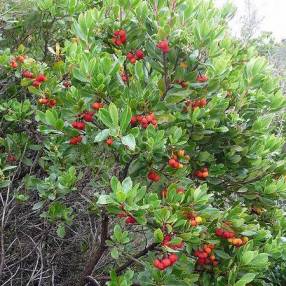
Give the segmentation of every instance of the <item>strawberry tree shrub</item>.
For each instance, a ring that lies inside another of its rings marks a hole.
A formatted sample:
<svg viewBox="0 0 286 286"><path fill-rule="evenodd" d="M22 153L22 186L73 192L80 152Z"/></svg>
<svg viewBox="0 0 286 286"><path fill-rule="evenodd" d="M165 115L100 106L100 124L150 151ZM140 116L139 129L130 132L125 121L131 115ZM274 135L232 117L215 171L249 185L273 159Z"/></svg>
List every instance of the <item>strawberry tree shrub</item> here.
<svg viewBox="0 0 286 286"><path fill-rule="evenodd" d="M57 225L57 234L62 237L66 236L76 214L76 207L68 199L73 192L82 197L76 185L87 169L92 175L86 186L91 190L88 200L91 206L85 210L99 219L99 237L91 241L85 264L78 281L83 285L216 285L282 285L286 251L285 237L286 225L285 213L278 203L286 197L285 160L281 152L284 140L277 128L276 117L285 109L286 101L279 88L279 81L273 77L264 58L258 57L254 48L246 48L228 36L226 24L234 11L229 3L219 11L212 1L187 0L183 1L168 1L108 0L99 3L96 8L84 11L74 21L71 29L72 37L65 41L61 59L56 58L53 66L34 60L28 55L19 66L16 56L6 57L5 67L15 72L37 106L36 119L43 141L44 154L39 164L46 174L44 178L36 175L25 176L25 188L38 194L38 202L33 206L48 223ZM99 265L104 260L104 269Z"/></svg>

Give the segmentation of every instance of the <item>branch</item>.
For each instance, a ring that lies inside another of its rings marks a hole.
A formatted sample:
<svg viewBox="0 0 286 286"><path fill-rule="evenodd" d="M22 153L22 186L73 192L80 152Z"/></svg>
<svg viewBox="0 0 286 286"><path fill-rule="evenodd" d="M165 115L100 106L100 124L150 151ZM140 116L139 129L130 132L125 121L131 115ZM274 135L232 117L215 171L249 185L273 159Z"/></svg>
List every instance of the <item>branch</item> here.
<svg viewBox="0 0 286 286"><path fill-rule="evenodd" d="M150 251L154 250L158 244L159 243L153 243L138 253L133 256L133 258L137 259L145 255ZM121 266L120 266L114 271L118 274L122 273L123 271L134 263L134 260L129 260Z"/></svg>
<svg viewBox="0 0 286 286"><path fill-rule="evenodd" d="M101 214L101 234L100 243L98 247L97 248L94 246L88 262L87 263L82 274L81 285L85 285L86 277L91 275L95 266L96 266L99 260L102 256L107 248L106 243L106 241L108 237L108 230L109 218L104 209Z"/></svg>

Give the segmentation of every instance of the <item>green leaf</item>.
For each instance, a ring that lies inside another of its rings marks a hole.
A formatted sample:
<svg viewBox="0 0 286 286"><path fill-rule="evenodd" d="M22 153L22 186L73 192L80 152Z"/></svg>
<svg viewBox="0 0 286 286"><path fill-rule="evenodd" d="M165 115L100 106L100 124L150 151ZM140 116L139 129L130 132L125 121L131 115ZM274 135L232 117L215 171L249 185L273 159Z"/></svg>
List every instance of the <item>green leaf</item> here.
<svg viewBox="0 0 286 286"><path fill-rule="evenodd" d="M131 190L132 188L132 181L130 177L126 177L122 182L122 185L124 192L127 192Z"/></svg>
<svg viewBox="0 0 286 286"><path fill-rule="evenodd" d="M118 259L119 257L119 253L117 247L113 247L115 248L112 248L111 253L111 257L115 259Z"/></svg>
<svg viewBox="0 0 286 286"><path fill-rule="evenodd" d="M178 103L182 101L188 97L190 93L190 91L186 90L182 90L174 91L170 90L172 91L169 91L165 99L167 103L173 104Z"/></svg>
<svg viewBox="0 0 286 286"><path fill-rule="evenodd" d="M65 229L65 228L64 224L60 224L57 229L56 231L57 235L61 238L64 238L65 234L66 234Z"/></svg>
<svg viewBox="0 0 286 286"><path fill-rule="evenodd" d="M131 115L131 110L129 106L126 106L122 114L120 122L120 128L123 135L126 130L130 122L132 114Z"/></svg>
<svg viewBox="0 0 286 286"><path fill-rule="evenodd" d="M98 117L103 123L105 125L110 128L114 127L113 126L113 123L109 113L106 109L101 108L98 112Z"/></svg>
<svg viewBox="0 0 286 286"><path fill-rule="evenodd" d="M159 228L155 230L154 233L155 242L159 242L158 243L163 241L164 237L164 235L161 229Z"/></svg>
<svg viewBox="0 0 286 286"><path fill-rule="evenodd" d="M101 131L95 136L94 142L100 142L106 140L109 135L110 130L109 129L105 129Z"/></svg>
<svg viewBox="0 0 286 286"><path fill-rule="evenodd" d="M109 195L100 195L97 201L97 204L104 205L109 204L111 201L111 199Z"/></svg>
<svg viewBox="0 0 286 286"><path fill-rule="evenodd" d="M253 281L256 275L255 273L248 273L243 276L242 277L242 278L235 283L234 286L244 286Z"/></svg>
<svg viewBox="0 0 286 286"><path fill-rule="evenodd" d="M109 113L113 123L116 128L118 125L118 110L115 104L111 103L110 102L109 109Z"/></svg>
<svg viewBox="0 0 286 286"><path fill-rule="evenodd" d="M136 146L136 144L135 137L131 134L129 134L121 138L122 143L128 147L131 151L134 151Z"/></svg>

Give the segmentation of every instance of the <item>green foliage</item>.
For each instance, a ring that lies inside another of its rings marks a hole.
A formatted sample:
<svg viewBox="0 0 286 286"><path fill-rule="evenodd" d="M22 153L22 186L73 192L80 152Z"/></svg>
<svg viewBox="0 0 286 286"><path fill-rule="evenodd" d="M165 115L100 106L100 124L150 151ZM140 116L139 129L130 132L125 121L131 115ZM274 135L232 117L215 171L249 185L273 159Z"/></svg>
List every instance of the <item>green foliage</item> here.
<svg viewBox="0 0 286 286"><path fill-rule="evenodd" d="M212 1L187 0L183 1L112 1L40 0L34 11L43 21L44 29L52 25L64 34L56 34L47 42L52 30L38 38L31 37L38 45L34 48L21 46L16 51L4 50L0 54L1 80L10 79L4 91L5 99L0 101L3 131L0 143L4 151L1 155L0 184L1 189L9 186L14 165L6 164L8 154L14 154L18 160L32 168L23 179L27 193L16 192L19 201L24 204L33 194L38 198L32 207L46 222L57 226L56 234L63 239L67 234L67 226L72 225L76 207L68 200L72 194L81 195L78 183L87 169L92 174L86 184L91 190L89 213L95 216L103 214L109 218L101 224L101 248L107 251L113 260L105 265L104 273L109 276L106 285L131 285L136 282L145 285L283 285L286 249L285 239L286 229L285 214L278 204L286 198L285 159L282 149L285 139L277 129L276 116L283 112L286 106L286 101L264 58L257 56L253 48L247 48L228 37L226 24L234 12L229 3L219 11ZM216 245L212 253L216 258L217 264L200 265L195 253L206 244ZM179 260L172 266L161 272L152 265L155 258L163 258L172 253L178 254ZM246 240L238 245L215 234L218 228L225 229ZM47 78L37 87L34 79L23 78L22 73L27 69L35 75L44 74ZM116 45L114 31L125 30L127 37L126 43ZM126 55L143 50L144 59L139 58L132 64ZM27 58L14 69L10 63L25 52ZM158 42L168 39L169 51L164 54L158 46ZM34 129L25 128L25 135L17 133L19 128L28 124ZM41 175L31 173L35 163L42 171ZM131 259L131 263L118 272L118 268ZM179 161L178 168L172 167L171 160ZM31 161L36 151L38 162ZM92 118L88 120L84 117L87 111ZM104 222L110 226L104 233ZM93 103L101 103L100 108L95 108ZM152 179L152 171L160 178ZM37 134L36 139L30 134L32 130ZM85 124L78 129L74 123ZM139 265L132 270L134 261ZM199 80L204 75L207 80ZM50 105L51 99L57 103ZM206 102L196 106L196 102Z"/></svg>

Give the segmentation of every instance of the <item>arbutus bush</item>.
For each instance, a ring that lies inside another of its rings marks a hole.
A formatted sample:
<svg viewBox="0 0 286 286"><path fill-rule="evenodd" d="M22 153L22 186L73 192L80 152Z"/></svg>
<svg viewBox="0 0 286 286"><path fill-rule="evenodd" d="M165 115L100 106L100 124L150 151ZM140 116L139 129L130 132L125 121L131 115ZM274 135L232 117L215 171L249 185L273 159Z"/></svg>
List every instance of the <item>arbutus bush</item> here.
<svg viewBox="0 0 286 286"><path fill-rule="evenodd" d="M264 59L256 56L254 48L247 49L228 37L226 24L233 12L232 6L226 5L219 11L211 1L188 0L182 1L106 1L100 3L96 8L82 12L72 25L73 38L65 41L62 60L48 66L25 55L2 54L2 61L7 71L19 79L21 86L27 88L36 107L35 112L39 130L44 140L45 153L40 165L49 175L44 178L26 177L26 188L37 192L39 200L33 209L42 211L41 216L50 223L58 224L57 234L63 238L75 215L75 207L70 206L67 197L77 191L76 183L87 167L93 175L89 184L93 189L89 212L101 219L99 238L92 241L79 281L83 285L204 285L278 285L268 283L266 269L281 267L286 254L285 236L286 226L285 213L278 207L278 201L286 198L285 159L280 152L285 139L277 134L274 114L283 112L286 102L276 79L272 77ZM105 258L106 262L103 270L97 265Z"/></svg>

